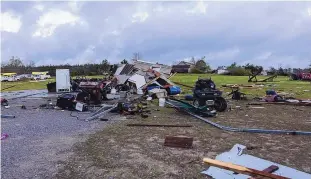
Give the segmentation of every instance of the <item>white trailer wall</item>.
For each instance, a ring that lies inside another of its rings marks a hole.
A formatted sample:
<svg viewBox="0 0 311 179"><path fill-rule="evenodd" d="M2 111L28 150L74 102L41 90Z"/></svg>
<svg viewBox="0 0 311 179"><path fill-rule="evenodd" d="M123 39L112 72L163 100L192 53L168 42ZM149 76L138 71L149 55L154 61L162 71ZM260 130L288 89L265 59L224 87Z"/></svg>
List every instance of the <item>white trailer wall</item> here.
<svg viewBox="0 0 311 179"><path fill-rule="evenodd" d="M56 91L57 93L66 92L70 92L71 87L70 80L70 73L69 69L56 69Z"/></svg>

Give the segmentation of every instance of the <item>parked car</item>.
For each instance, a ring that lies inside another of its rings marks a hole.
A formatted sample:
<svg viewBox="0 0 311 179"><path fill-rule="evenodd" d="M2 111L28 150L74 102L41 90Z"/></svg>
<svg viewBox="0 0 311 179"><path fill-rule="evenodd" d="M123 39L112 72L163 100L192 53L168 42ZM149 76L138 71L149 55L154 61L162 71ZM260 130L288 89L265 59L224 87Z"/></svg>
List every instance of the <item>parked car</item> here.
<svg viewBox="0 0 311 179"><path fill-rule="evenodd" d="M49 75L37 74L39 75L32 75L32 78L30 79L37 80L44 80L52 77Z"/></svg>
<svg viewBox="0 0 311 179"><path fill-rule="evenodd" d="M8 76L4 75L2 76L1 77L1 82L8 82L19 81L20 79L21 78L15 75Z"/></svg>

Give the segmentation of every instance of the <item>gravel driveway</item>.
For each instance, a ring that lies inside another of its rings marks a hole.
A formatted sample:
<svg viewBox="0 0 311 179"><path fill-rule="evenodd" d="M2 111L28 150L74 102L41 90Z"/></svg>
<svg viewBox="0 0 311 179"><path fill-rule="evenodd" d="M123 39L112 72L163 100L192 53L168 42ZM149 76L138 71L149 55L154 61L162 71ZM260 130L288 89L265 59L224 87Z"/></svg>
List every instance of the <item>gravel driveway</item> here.
<svg viewBox="0 0 311 179"><path fill-rule="evenodd" d="M2 118L1 121L1 133L7 133L9 137L1 141L2 173L2 177L7 179L20 178L51 178L58 169L56 162L66 160L71 154L69 149L76 143L84 141L87 137L87 135L93 133L111 123L97 120L88 122L86 122L70 116L70 111L64 111L52 109L38 109L39 105L47 103L47 99L42 99L38 98L34 99L29 99L23 98L21 99L9 100L10 109L1 108L3 114L8 114L15 115L17 118ZM91 114L80 114L80 118L84 119ZM20 105L25 105L27 109L21 109Z"/></svg>

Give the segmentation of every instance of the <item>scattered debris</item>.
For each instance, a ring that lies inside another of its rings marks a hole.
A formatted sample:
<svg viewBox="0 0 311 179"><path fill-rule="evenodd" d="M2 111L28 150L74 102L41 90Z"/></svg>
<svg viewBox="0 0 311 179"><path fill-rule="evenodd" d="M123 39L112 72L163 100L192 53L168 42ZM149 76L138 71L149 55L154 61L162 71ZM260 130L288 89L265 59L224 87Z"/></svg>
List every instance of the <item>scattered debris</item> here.
<svg viewBox="0 0 311 179"><path fill-rule="evenodd" d="M8 101L4 98L0 98L1 100L1 105L4 106L8 106Z"/></svg>
<svg viewBox="0 0 311 179"><path fill-rule="evenodd" d="M266 97L263 99L267 102L277 102L284 101L284 99L273 90L267 90L266 93Z"/></svg>
<svg viewBox="0 0 311 179"><path fill-rule="evenodd" d="M108 121L108 119L106 118L100 118L100 121Z"/></svg>
<svg viewBox="0 0 311 179"><path fill-rule="evenodd" d="M164 107L165 105L165 98L159 98L159 105L160 107Z"/></svg>
<svg viewBox="0 0 311 179"><path fill-rule="evenodd" d="M150 117L146 114L143 114L142 112L141 117L143 118L147 118Z"/></svg>
<svg viewBox="0 0 311 179"><path fill-rule="evenodd" d="M67 93L65 94L63 94L58 97L57 100L56 106L57 106L62 109L66 109L71 110L71 111L75 109L75 104L76 106L75 99L75 95Z"/></svg>
<svg viewBox="0 0 311 179"><path fill-rule="evenodd" d="M134 126L149 127L193 127L192 125L188 125L172 124L127 124L127 126Z"/></svg>
<svg viewBox="0 0 311 179"><path fill-rule="evenodd" d="M202 172L202 173L210 176L216 179L230 178L235 179L246 179L250 177L263 177L280 179L281 178L310 178L311 176L310 174L285 166L269 161L256 157L249 155L243 153L245 148L247 147L239 144L235 144L231 150L223 153L216 156L215 160L210 159L206 158L203 159L205 163L212 165L208 170ZM238 173L240 174L235 174L235 172ZM246 167L242 166L248 166Z"/></svg>
<svg viewBox="0 0 311 179"><path fill-rule="evenodd" d="M180 148L192 148L193 140L193 138L191 137L174 136L173 136L166 136L165 139L164 146Z"/></svg>
<svg viewBox="0 0 311 179"><path fill-rule="evenodd" d="M2 140L6 139L9 135L5 133L4 133L2 134L1 135L1 140Z"/></svg>
<svg viewBox="0 0 311 179"><path fill-rule="evenodd" d="M15 115L7 115L1 114L1 118L15 118Z"/></svg>
<svg viewBox="0 0 311 179"><path fill-rule="evenodd" d="M266 107L260 106L250 106L247 108L256 109L264 109Z"/></svg>
<svg viewBox="0 0 311 179"><path fill-rule="evenodd" d="M167 104L172 106L181 111L186 113L203 121L209 124L222 130L233 132L242 132L257 133L276 134L304 135L311 135L311 131L299 131L283 130L261 129L243 128L236 128L228 126L224 126L217 123L211 121L203 117L192 112L190 111L196 110L199 112L203 112L196 108L192 109L191 110L191 105L188 104L184 102L175 99L173 100L171 99L166 102ZM247 116L249 115L244 115Z"/></svg>
<svg viewBox="0 0 311 179"><path fill-rule="evenodd" d="M228 94L228 96L232 95L231 99L236 100L246 100L245 94L246 96L246 94L239 91L239 88L231 88L232 90L232 92Z"/></svg>

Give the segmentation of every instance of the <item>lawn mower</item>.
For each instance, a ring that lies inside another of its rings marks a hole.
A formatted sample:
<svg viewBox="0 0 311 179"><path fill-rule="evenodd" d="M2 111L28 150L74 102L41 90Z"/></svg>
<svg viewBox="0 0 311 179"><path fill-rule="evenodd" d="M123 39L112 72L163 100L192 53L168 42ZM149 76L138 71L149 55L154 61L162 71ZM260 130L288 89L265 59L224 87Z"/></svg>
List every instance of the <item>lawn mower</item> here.
<svg viewBox="0 0 311 179"><path fill-rule="evenodd" d="M206 106L219 112L222 112L226 110L227 108L227 104L226 100L222 97L222 92L216 89L216 85L215 84L211 79L212 78L202 79L199 78L195 85L195 87L193 91L193 105L198 108L200 108L204 106Z"/></svg>

